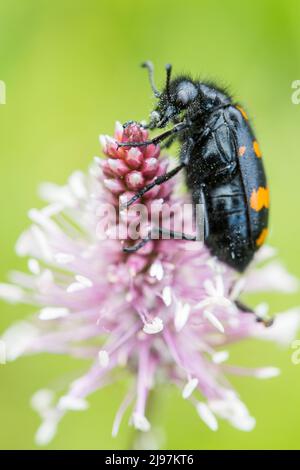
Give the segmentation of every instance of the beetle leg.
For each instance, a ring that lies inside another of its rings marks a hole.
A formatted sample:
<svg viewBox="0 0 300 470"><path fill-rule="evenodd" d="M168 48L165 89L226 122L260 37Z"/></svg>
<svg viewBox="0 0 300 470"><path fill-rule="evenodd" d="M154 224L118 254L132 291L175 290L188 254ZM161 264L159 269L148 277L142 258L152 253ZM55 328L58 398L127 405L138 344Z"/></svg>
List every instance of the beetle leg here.
<svg viewBox="0 0 300 470"><path fill-rule="evenodd" d="M161 149L165 149L170 147L173 143L176 138L176 135L172 135L169 139L166 140L164 144L160 146Z"/></svg>
<svg viewBox="0 0 300 470"><path fill-rule="evenodd" d="M263 323L265 327L269 327L274 323L274 319L272 318L263 318L257 315L254 310L247 306L245 304L238 300L235 300L234 302L237 308L243 312L244 313L250 313L254 314L257 322Z"/></svg>
<svg viewBox="0 0 300 470"><path fill-rule="evenodd" d="M188 124L184 123L180 123L175 125L172 129L168 130L152 139L144 141L145 142L117 142L118 147L138 147L147 146L153 144L157 144L160 142L173 135L183 131L184 130L188 127Z"/></svg>
<svg viewBox="0 0 300 470"><path fill-rule="evenodd" d="M168 235L171 239L181 239L191 241L196 241L197 237L196 236L170 230L158 227L154 227L145 238L141 239L139 242L132 246L130 246L123 248L123 252L128 253L132 253L137 251L147 244L147 243L154 238L152 238L155 233L158 233L162 235L164 234ZM154 240L158 240L155 237Z"/></svg>
<svg viewBox="0 0 300 470"><path fill-rule="evenodd" d="M182 163L176 167L172 170L160 176L156 177L156 178L153 182L146 186L142 188L130 199L123 204L121 204L121 209L128 207L133 204L136 200L143 196L146 192L150 191L154 186L160 185L164 183L175 176L175 175L185 167L185 164Z"/></svg>

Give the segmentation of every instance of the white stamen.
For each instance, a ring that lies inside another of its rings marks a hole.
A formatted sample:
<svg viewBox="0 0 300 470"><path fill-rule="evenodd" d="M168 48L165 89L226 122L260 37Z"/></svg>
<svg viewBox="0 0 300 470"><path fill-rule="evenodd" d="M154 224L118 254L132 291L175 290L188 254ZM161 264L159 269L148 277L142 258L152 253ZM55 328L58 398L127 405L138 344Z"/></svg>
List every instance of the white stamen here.
<svg viewBox="0 0 300 470"><path fill-rule="evenodd" d="M255 424L255 419L249 415L249 413L245 405L230 391L228 391L228 398L223 400L211 400L209 404L212 411L223 419L227 419L232 425L238 429L245 431L250 431L254 428Z"/></svg>
<svg viewBox="0 0 300 470"><path fill-rule="evenodd" d="M88 278L84 276L80 275L76 275L75 278L77 281L85 287L91 287L93 286L93 282Z"/></svg>
<svg viewBox="0 0 300 470"><path fill-rule="evenodd" d="M161 262L160 261L156 261L151 265L150 270L150 275L151 277L155 277L159 281L163 279L164 274L164 270Z"/></svg>
<svg viewBox="0 0 300 470"><path fill-rule="evenodd" d="M212 356L212 361L216 364L220 364L228 360L229 356L229 352L227 351L221 351L214 353Z"/></svg>
<svg viewBox="0 0 300 470"><path fill-rule="evenodd" d="M216 281L216 292L218 296L223 297L224 295L224 285L222 277L220 274L217 274L215 279Z"/></svg>
<svg viewBox="0 0 300 470"><path fill-rule="evenodd" d="M109 364L110 359L109 356L108 352L105 350L100 350L98 353L98 357L99 363L102 368L106 368Z"/></svg>
<svg viewBox="0 0 300 470"><path fill-rule="evenodd" d="M75 171L70 177L68 181L70 187L73 194L79 199L85 199L87 196L87 192L86 187L84 181L84 174L79 171Z"/></svg>
<svg viewBox="0 0 300 470"><path fill-rule="evenodd" d="M224 333L224 328L222 324L214 314L208 310L204 310L203 315L213 326L221 332Z"/></svg>
<svg viewBox="0 0 300 470"><path fill-rule="evenodd" d="M17 286L10 284L1 283L0 286L0 298L7 301L7 302L14 303L21 301L23 297L23 290Z"/></svg>
<svg viewBox="0 0 300 470"><path fill-rule="evenodd" d="M39 315L39 319L44 320L51 320L65 317L69 315L70 311L66 308L46 307L41 310Z"/></svg>
<svg viewBox="0 0 300 470"><path fill-rule="evenodd" d="M40 266L37 260L35 259L29 259L28 264L28 268L32 273L37 275L40 274Z"/></svg>
<svg viewBox="0 0 300 470"><path fill-rule="evenodd" d="M172 302L172 294L171 287L169 286L165 286L162 292L162 298L166 306L170 306Z"/></svg>
<svg viewBox="0 0 300 470"><path fill-rule="evenodd" d="M216 289L211 280L212 279L206 279L203 283L203 285L206 291L209 296L214 297L216 296Z"/></svg>
<svg viewBox="0 0 300 470"><path fill-rule="evenodd" d="M145 416L140 414L136 412L134 412L132 416L132 422L134 427L139 430L144 432L148 432L150 430L151 426L149 422Z"/></svg>
<svg viewBox="0 0 300 470"><path fill-rule="evenodd" d="M77 282L75 283L70 284L67 288L67 292L70 293L71 293L82 290L86 288L83 284Z"/></svg>
<svg viewBox="0 0 300 470"><path fill-rule="evenodd" d="M163 322L161 318L157 317L156 317L151 321L149 322L144 325L143 330L146 334L154 334L158 333L163 330Z"/></svg>
<svg viewBox="0 0 300 470"><path fill-rule="evenodd" d="M41 210L39 210L32 208L34 209L29 210L28 215L31 220L42 227L47 231L56 231L57 227L55 223L48 217L46 213Z"/></svg>
<svg viewBox="0 0 300 470"><path fill-rule="evenodd" d="M265 367L267 368L263 368L256 371L255 376L256 377L260 379L267 379L271 378L276 377L279 375L280 375L280 369L279 369L275 367Z"/></svg>
<svg viewBox="0 0 300 470"><path fill-rule="evenodd" d="M21 234L16 243L15 248L16 254L21 257L23 256L27 256L30 252L32 247L32 238L30 230L27 230Z"/></svg>
<svg viewBox="0 0 300 470"><path fill-rule="evenodd" d="M46 419L41 425L38 429L35 436L35 441L37 445L46 445L52 440L56 433L57 429L57 421L52 419Z"/></svg>
<svg viewBox="0 0 300 470"><path fill-rule="evenodd" d="M86 410L89 406L88 402L84 399L83 398L75 397L69 395L65 395L60 398L58 405L59 408L63 410L68 410L81 411Z"/></svg>
<svg viewBox="0 0 300 470"><path fill-rule="evenodd" d="M247 416L235 417L230 420L231 424L238 429L242 431L249 432L253 430L256 424L256 422L255 418L249 415Z"/></svg>
<svg viewBox="0 0 300 470"><path fill-rule="evenodd" d="M189 304L185 303L186 304L182 304L180 301L177 305L175 315L174 322L175 328L177 332L181 331L186 324L188 320L191 308Z"/></svg>
<svg viewBox="0 0 300 470"><path fill-rule="evenodd" d="M37 279L36 282L37 288L43 293L45 293L49 288L53 282L54 280L53 274L51 270L47 269L45 269L40 275Z"/></svg>
<svg viewBox="0 0 300 470"><path fill-rule="evenodd" d="M43 413L45 410L49 409L53 401L54 395L53 391L48 389L39 389L31 398L31 407L36 411L39 413Z"/></svg>
<svg viewBox="0 0 300 470"><path fill-rule="evenodd" d="M52 183L44 183L39 186L39 194L42 199L56 204L60 204L60 207L73 207L76 203L75 199L71 193L69 188L66 186L60 186L56 184Z"/></svg>
<svg viewBox="0 0 300 470"><path fill-rule="evenodd" d="M38 227L34 225L31 229L36 242L38 245L41 251L42 256L43 256L46 261L51 261L52 257L52 254L46 237L42 230Z"/></svg>
<svg viewBox="0 0 300 470"><path fill-rule="evenodd" d="M182 393L182 397L185 399L189 398L197 387L199 382L197 378L193 378L189 380L183 389Z"/></svg>
<svg viewBox="0 0 300 470"><path fill-rule="evenodd" d="M207 426L213 431L217 431L218 429L218 423L216 418L210 409L205 403L199 402L197 405L197 411L200 417Z"/></svg>
<svg viewBox="0 0 300 470"><path fill-rule="evenodd" d="M42 209L41 211L44 215L44 216L48 217L48 218L58 214L64 209L64 207L62 203L52 203Z"/></svg>
<svg viewBox="0 0 300 470"><path fill-rule="evenodd" d="M67 264L73 261L74 261L75 258L74 255L66 253L58 253L54 255L54 257L55 261L59 264Z"/></svg>
<svg viewBox="0 0 300 470"><path fill-rule="evenodd" d="M32 324L23 321L15 324L4 332L2 339L6 346L6 359L9 361L13 361L25 352L28 347L30 347L32 343L39 333L37 329Z"/></svg>
<svg viewBox="0 0 300 470"><path fill-rule="evenodd" d="M264 302L256 306L255 311L256 315L263 319L267 316L269 309L269 307L268 303Z"/></svg>
<svg viewBox="0 0 300 470"><path fill-rule="evenodd" d="M106 151L107 143L106 136L104 135L100 135L99 137L99 141L102 147L103 151Z"/></svg>

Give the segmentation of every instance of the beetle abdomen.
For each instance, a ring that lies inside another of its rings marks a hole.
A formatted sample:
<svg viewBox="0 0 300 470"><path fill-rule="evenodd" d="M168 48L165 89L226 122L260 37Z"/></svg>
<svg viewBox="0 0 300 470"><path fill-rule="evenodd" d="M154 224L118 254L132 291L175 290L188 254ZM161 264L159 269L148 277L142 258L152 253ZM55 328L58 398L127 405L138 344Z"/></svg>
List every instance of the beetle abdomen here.
<svg viewBox="0 0 300 470"><path fill-rule="evenodd" d="M205 244L211 251L219 259L236 270L242 272L247 266L252 259L255 251L250 236L247 209L245 205L245 197L240 174L237 174L231 182L213 188L209 188L205 195L206 208L207 212L209 231L205 239Z"/></svg>

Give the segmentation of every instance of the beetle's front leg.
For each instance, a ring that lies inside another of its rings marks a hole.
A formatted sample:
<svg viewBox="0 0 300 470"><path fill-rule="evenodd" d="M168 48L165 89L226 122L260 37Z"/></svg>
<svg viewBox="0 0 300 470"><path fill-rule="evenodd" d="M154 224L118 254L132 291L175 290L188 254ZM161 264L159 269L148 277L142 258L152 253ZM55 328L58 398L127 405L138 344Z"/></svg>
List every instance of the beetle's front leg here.
<svg viewBox="0 0 300 470"><path fill-rule="evenodd" d="M189 125L184 122L183 122L174 126L172 129L168 130L152 139L141 142L117 142L118 147L140 147L147 146L153 144L159 144L159 143L167 138L179 133L186 129Z"/></svg>

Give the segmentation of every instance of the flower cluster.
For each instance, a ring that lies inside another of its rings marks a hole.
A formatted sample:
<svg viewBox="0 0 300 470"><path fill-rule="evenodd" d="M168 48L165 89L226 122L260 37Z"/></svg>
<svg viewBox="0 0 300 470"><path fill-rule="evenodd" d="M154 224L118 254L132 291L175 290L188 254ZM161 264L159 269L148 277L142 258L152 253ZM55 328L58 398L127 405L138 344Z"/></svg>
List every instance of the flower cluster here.
<svg viewBox="0 0 300 470"><path fill-rule="evenodd" d="M297 288L297 281L276 261L272 260L275 251L267 247L261 249L249 270L241 277L214 258L201 243L181 240L152 240L138 252L130 254L122 252L123 244L132 242L99 236L100 215L103 204L108 202L118 209L120 197L128 199L139 189L167 170L168 160L160 158L160 147L153 145L138 148L130 147L130 143L148 139L147 131L134 123L126 127L117 124L114 138L105 136L100 139L106 159L96 158L88 175L76 171L62 187L48 183L41 186L40 194L47 204L42 210L33 209L28 213L33 225L19 238L16 247L18 255L28 257L28 273L13 272L10 284L0 284L0 296L8 301L32 304L35 310L33 317L12 326L3 335L8 360L14 360L20 356L45 352L85 358L90 365L85 374L72 381L63 395L57 396L54 390L41 389L32 397L32 405L42 418L42 423L36 434L37 443L46 444L53 438L60 420L68 410L85 410L88 406L87 396L105 385L114 372L126 367L135 378L134 387L128 391L113 423L113 436L117 434L124 412L131 406L131 424L140 431L148 431L151 426L147 411L147 400L158 379L173 383L180 388L183 399L190 400L203 422L213 430L218 429L218 419L225 419L238 429L250 431L256 422L227 379L227 374L250 375L261 379L278 375L278 369L271 367L249 369L229 364L228 344L251 337L282 342L290 342L298 327L300 316L296 309L276 317L274 325L268 329L258 322L252 313L241 313L235 302L243 292L271 290L290 292ZM144 194L142 202L146 205L181 199L173 194L173 182L168 182ZM256 310L257 316L265 315L265 305L259 305ZM125 224L122 212L118 211L117 225ZM117 142L128 142L128 147L119 147Z"/></svg>

